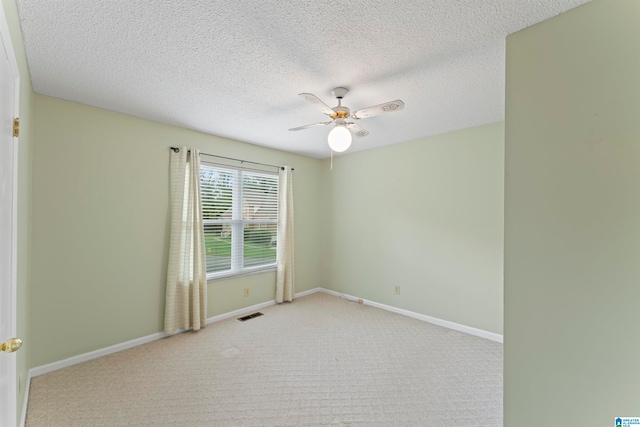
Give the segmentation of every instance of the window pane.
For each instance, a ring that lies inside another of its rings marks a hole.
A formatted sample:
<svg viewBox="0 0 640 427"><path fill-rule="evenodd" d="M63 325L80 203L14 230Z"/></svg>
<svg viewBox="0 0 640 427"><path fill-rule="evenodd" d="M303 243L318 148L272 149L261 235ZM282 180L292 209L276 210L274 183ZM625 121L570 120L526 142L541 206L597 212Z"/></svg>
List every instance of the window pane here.
<svg viewBox="0 0 640 427"><path fill-rule="evenodd" d="M232 215L233 180L235 171L230 170L218 169L210 167L201 166L200 171L200 179L202 204L203 220L232 220Z"/></svg>
<svg viewBox="0 0 640 427"><path fill-rule="evenodd" d="M244 234L244 252L243 263L244 267L248 267L255 266L273 264L276 262L276 245L277 223L267 224L245 223Z"/></svg>
<svg viewBox="0 0 640 427"><path fill-rule="evenodd" d="M204 226L205 244L206 272L217 272L231 270L231 238L232 233L231 224L219 223L221 224L209 224Z"/></svg>
<svg viewBox="0 0 640 427"><path fill-rule="evenodd" d="M274 173L251 171L245 169L201 163L200 178L203 217L205 233L205 253L208 273L219 273L242 274L246 268L254 270L260 266L270 267L276 263L276 244L278 205L278 175Z"/></svg>
<svg viewBox="0 0 640 427"><path fill-rule="evenodd" d="M242 203L243 220L277 220L278 176L272 175L243 172Z"/></svg>

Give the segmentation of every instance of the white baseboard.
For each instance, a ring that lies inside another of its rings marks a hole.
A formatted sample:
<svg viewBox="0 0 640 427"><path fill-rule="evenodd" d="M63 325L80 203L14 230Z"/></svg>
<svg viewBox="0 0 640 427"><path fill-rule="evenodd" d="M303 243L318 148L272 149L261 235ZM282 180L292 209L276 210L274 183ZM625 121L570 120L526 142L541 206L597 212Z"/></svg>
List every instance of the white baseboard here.
<svg viewBox="0 0 640 427"><path fill-rule="evenodd" d="M58 361L36 367L29 370L30 377L38 376L104 356L128 349L179 333L184 332L182 328L171 334L167 334L160 332L107 347ZM275 304L275 301L268 301L262 303L214 316L207 319L205 323L208 325L217 322L252 312ZM318 292L320 288L315 288L310 290L295 294L295 298Z"/></svg>
<svg viewBox="0 0 640 427"><path fill-rule="evenodd" d="M406 316L461 332L498 342L503 344L503 335L490 332L445 320L421 314L368 300L363 299L350 295L322 288L317 288L320 292L344 298L354 302L359 302L361 299L363 304L368 305Z"/></svg>
<svg viewBox="0 0 640 427"><path fill-rule="evenodd" d="M206 325L213 323L239 316L276 304L275 301L266 301L268 302L261 303L248 307L239 309L208 318L206 321Z"/></svg>
<svg viewBox="0 0 640 427"><path fill-rule="evenodd" d="M317 287L306 291L300 292L295 294L295 298L303 297L314 293L321 292L323 291L323 288L319 287Z"/></svg>
<svg viewBox="0 0 640 427"><path fill-rule="evenodd" d="M179 330L170 335L160 332L107 347L30 369L27 376L24 399L20 423L20 427L24 427L26 418L31 378L111 354L128 349L179 333L185 330ZM296 293L295 298L301 297L320 292L358 302L362 300L363 304L382 309L472 335L498 342L503 344L503 336L501 335L425 315L349 295L320 287L316 287L302 292ZM207 325L258 310L276 304L275 301L268 301L215 316L206 320Z"/></svg>
<svg viewBox="0 0 640 427"><path fill-rule="evenodd" d="M153 334L121 343L104 348L82 354L58 361L32 368L29 372L32 378L34 377L52 372L61 369L111 354L151 342L167 336L169 336L163 332Z"/></svg>
<svg viewBox="0 0 640 427"><path fill-rule="evenodd" d="M29 378L41 375L121 351L154 341L169 336L163 332L157 333L86 353L33 368L29 370ZM417 313L372 301L361 299L364 304L379 308L427 322L501 343L503 342L503 336L501 335L463 325ZM210 324L252 312L275 304L275 301L268 301L211 317L206 320L206 324ZM319 287L294 294L296 298L320 292L344 298L356 302L361 298ZM183 332L183 330L178 330L173 334Z"/></svg>

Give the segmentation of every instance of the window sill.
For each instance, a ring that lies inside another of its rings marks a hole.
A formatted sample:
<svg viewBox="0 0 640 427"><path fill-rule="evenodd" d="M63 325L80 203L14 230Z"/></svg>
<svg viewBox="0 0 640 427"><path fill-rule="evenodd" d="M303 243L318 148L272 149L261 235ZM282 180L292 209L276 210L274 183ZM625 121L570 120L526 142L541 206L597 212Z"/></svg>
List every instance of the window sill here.
<svg viewBox="0 0 640 427"><path fill-rule="evenodd" d="M262 273L276 271L277 269L276 265L265 267L260 267L253 269L247 269L240 272L227 272L223 273L211 274L207 275L207 283L212 282L239 277L252 275Z"/></svg>

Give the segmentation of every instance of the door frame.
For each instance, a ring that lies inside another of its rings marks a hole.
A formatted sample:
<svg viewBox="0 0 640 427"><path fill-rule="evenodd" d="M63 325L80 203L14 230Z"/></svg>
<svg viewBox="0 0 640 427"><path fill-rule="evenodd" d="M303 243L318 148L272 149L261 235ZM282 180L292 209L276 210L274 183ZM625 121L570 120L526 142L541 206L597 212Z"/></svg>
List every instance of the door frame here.
<svg viewBox="0 0 640 427"><path fill-rule="evenodd" d="M18 229L17 225L18 191L18 137L12 137L13 148L12 207L12 222L11 263L12 269L10 289L11 299L11 313L9 317L9 329L12 337L16 337L17 327L17 237ZM13 117L19 117L20 76L3 2L0 6L0 42L7 55L14 82ZM3 418L12 426L17 426L17 370L16 355L11 353L7 359L10 369L10 385L6 391L9 397L7 406L12 409Z"/></svg>

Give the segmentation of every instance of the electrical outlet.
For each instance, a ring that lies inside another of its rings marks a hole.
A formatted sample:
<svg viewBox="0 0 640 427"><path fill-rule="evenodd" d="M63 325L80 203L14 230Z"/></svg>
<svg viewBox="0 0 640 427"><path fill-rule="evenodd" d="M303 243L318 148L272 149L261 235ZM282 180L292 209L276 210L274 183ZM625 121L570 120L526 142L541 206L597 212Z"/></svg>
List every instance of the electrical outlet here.
<svg viewBox="0 0 640 427"><path fill-rule="evenodd" d="M400 286L395 286L394 292L396 295L400 295Z"/></svg>
<svg viewBox="0 0 640 427"><path fill-rule="evenodd" d="M244 288L244 297L248 297L250 295L250 291L249 288Z"/></svg>

